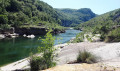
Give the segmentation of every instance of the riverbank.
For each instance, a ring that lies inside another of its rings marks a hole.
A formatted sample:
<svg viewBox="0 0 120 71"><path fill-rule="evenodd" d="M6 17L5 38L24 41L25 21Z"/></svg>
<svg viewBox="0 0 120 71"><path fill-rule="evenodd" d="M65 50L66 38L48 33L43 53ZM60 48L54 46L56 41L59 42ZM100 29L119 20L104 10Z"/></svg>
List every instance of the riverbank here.
<svg viewBox="0 0 120 71"><path fill-rule="evenodd" d="M28 57L31 52L35 53L37 52L37 48L38 46L42 46L40 42L39 37L41 37L41 39L44 39L44 36L37 36L36 34L35 38L30 39L32 38L30 38L21 36L14 38L1 39L0 42L0 50L1 48L0 55L0 61L3 61L1 62L0 62L0 66L8 64L22 59ZM65 43L69 41L71 38L76 36L76 34L82 32L78 30L64 30L66 31L65 33L61 33L56 35L52 35L57 38L55 40L55 45L57 45L61 43Z"/></svg>
<svg viewBox="0 0 120 71"><path fill-rule="evenodd" d="M44 70L42 71L120 71L120 68L117 68L109 66L105 67L107 66L101 66L103 65L96 63L98 64L88 64L84 63L82 64L69 64L59 65L55 67Z"/></svg>
<svg viewBox="0 0 120 71"><path fill-rule="evenodd" d="M49 29L48 29L45 27L38 26L32 25L33 26L26 27L22 27L16 28L12 27L7 29L0 29L0 39L9 38L14 38L20 36L18 35L22 36L27 35L25 36L34 35L45 35ZM65 28L63 27L59 28L61 29L57 28L53 27L55 28L51 28L52 30L53 31L50 33L54 34L65 33Z"/></svg>
<svg viewBox="0 0 120 71"><path fill-rule="evenodd" d="M76 58L80 50L86 50L93 53L94 54L99 57L97 65L100 65L104 67L112 67L118 69L116 68L120 69L120 51L119 53L120 49L120 42L116 43L112 43L96 42L82 42L81 43L77 43L63 44L55 46L57 47L62 47L60 48L59 48L57 52L58 52L58 58L57 56L58 62L57 60L57 65L63 65L76 60ZM24 59L13 63L6 66L1 67L1 70L5 71L6 70L11 70L20 69L24 69L29 68L28 64L29 65L28 59Z"/></svg>
<svg viewBox="0 0 120 71"><path fill-rule="evenodd" d="M66 46L62 49L58 56L58 61L59 59L58 66L45 70L45 71L49 71L47 70L52 71L82 71L80 70L85 71L101 71L99 70L106 71L120 71L120 42L115 43L111 43L97 42L83 42L79 43L73 43ZM98 57L98 63L92 64L80 64L82 63L78 64L79 63L75 64L69 64L67 63L76 61L78 53L80 53L78 52L83 50L86 50L92 53Z"/></svg>
<svg viewBox="0 0 120 71"><path fill-rule="evenodd" d="M25 58L21 60L14 62L4 66L0 67L0 71L7 71L20 70L29 69L30 68L29 63L29 57L28 57L26 58ZM53 47L58 48L56 51L56 53L60 53L61 49L61 48L58 47L63 47L69 45L66 43L62 44L56 45ZM36 54L39 55L41 54Z"/></svg>
<svg viewBox="0 0 120 71"><path fill-rule="evenodd" d="M15 29L15 33L19 33L19 35L25 35L23 34L30 35L32 34L37 35L45 35L47 32L47 30L50 30L44 27L33 27L25 28L27 27L23 27L21 28L17 28ZM55 28L54 30L53 28L51 33L55 34L64 33L65 33L65 29L64 28L62 29Z"/></svg>

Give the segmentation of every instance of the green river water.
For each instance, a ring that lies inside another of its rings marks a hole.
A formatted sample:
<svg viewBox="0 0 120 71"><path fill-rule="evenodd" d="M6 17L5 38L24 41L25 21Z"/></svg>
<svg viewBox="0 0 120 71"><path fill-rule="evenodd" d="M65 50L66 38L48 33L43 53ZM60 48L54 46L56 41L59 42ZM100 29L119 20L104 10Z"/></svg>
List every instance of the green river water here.
<svg viewBox="0 0 120 71"><path fill-rule="evenodd" d="M14 62L18 60L22 59L26 57L28 57L31 52L36 53L37 51L37 47L39 46L43 46L39 43L41 42L37 39L40 37L44 37L42 36L36 36L36 37L32 39L25 37L20 37L9 39L4 39L0 40L0 66L2 66L8 64L12 62ZM67 42L72 38L76 36L76 34L80 33L82 31L76 30L70 29L72 30L66 30L66 31L65 33L61 33L57 35L53 35L57 38L60 38L58 37L62 38L61 40L57 40L56 38L55 42L55 45L59 44L58 43L58 42L65 43Z"/></svg>

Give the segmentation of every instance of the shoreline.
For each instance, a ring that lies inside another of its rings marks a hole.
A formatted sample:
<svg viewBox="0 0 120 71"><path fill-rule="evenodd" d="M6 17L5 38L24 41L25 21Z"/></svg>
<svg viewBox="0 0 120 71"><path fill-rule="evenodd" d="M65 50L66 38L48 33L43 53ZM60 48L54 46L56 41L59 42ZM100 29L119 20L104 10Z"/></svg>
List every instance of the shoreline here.
<svg viewBox="0 0 120 71"><path fill-rule="evenodd" d="M85 50L85 49L94 54L101 57L102 58L101 61L98 62L98 64L101 64L103 66L110 66L118 68L120 68L120 57L118 56L120 53L120 42L111 43L99 42L82 42L78 43L68 43L70 44L66 43L53 46L56 48L59 47L57 51L55 52L58 53L59 53L57 58L59 61L57 62L57 66L59 65L63 65L68 63L69 62L76 60L76 57L80 49L81 50ZM18 69L19 70L31 68L29 66L28 58L30 57L27 57L27 58L17 61L1 67L1 70L4 71L9 71ZM117 52L119 51L119 53L115 53Z"/></svg>
<svg viewBox="0 0 120 71"><path fill-rule="evenodd" d="M10 69L11 67L14 68L15 66L15 69L18 64L18 67L21 63L22 62L23 62L25 58L23 59L17 60L17 61L6 64L2 66L0 66L1 69L5 69L5 67L8 67L6 69ZM67 45L68 45L67 42L64 43L56 45L53 46L56 47L61 47L59 48L58 48L57 53L60 52L61 48ZM25 66L20 66L19 70L20 69L22 69L22 67L27 67ZM26 57L27 58L30 56ZM25 62L26 63L29 61ZM72 36L72 38L73 38L73 37ZM25 64L24 63L24 65L25 65Z"/></svg>
<svg viewBox="0 0 120 71"><path fill-rule="evenodd" d="M2 70L3 71L7 71L18 70L22 70L30 68L29 65L29 57L31 56L27 57L23 59L17 61L4 65L0 67L0 71ZM62 49L58 47L63 47L69 45L66 43L62 43L64 44L60 44L53 46L56 48L58 48L57 51L54 52L59 53L61 50ZM39 55L41 54L36 54Z"/></svg>

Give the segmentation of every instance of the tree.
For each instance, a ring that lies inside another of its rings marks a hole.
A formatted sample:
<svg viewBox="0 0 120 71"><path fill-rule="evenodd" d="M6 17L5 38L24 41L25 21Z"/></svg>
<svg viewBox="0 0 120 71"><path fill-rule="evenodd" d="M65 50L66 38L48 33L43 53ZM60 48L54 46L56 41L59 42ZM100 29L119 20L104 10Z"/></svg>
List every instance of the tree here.
<svg viewBox="0 0 120 71"><path fill-rule="evenodd" d="M8 0L0 0L0 14L4 14L6 12L6 8L9 4L10 1Z"/></svg>
<svg viewBox="0 0 120 71"><path fill-rule="evenodd" d="M7 6L6 9L8 11L13 12L17 12L21 10L21 4L16 0L10 0L9 4L10 3L11 4Z"/></svg>
<svg viewBox="0 0 120 71"><path fill-rule="evenodd" d="M49 68L53 66L55 66L56 63L54 61L54 53L55 49L54 46L54 42L55 38L53 37L52 36L51 31L50 31L45 35L45 39L41 39L42 42L41 43L45 46L41 47L38 47L38 52L42 54L41 56L32 56L32 58L30 60L31 71L36 71L45 69Z"/></svg>
<svg viewBox="0 0 120 71"><path fill-rule="evenodd" d="M8 22L8 17L5 15L0 15L0 24L7 24Z"/></svg>

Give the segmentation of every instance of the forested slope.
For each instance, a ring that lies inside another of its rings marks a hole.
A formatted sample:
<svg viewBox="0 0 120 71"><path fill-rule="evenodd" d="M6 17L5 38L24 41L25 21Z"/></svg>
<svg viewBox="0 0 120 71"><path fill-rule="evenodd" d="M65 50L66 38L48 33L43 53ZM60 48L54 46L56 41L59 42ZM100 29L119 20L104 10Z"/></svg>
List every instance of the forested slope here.
<svg viewBox="0 0 120 71"><path fill-rule="evenodd" d="M60 18L62 22L62 25L65 26L73 26L73 27L79 24L87 21L91 19L92 18L96 17L96 14L91 11L91 9L87 8L84 8L80 9L76 10L78 9L55 9L58 11Z"/></svg>
<svg viewBox="0 0 120 71"><path fill-rule="evenodd" d="M112 27L120 25L120 9L116 9L116 10L103 14L88 21L79 25L78 28L89 28L98 27L105 26L111 28L109 27L113 28Z"/></svg>
<svg viewBox="0 0 120 71"><path fill-rule="evenodd" d="M59 18L57 13L51 6L46 3L42 2L44 1L36 0L0 0L0 27L3 28L8 28L12 26L13 27L17 27L24 26L24 24L26 24L30 26L31 25L45 25L50 26L52 25L54 27L59 25L57 24L61 24L61 20Z"/></svg>
<svg viewBox="0 0 120 71"><path fill-rule="evenodd" d="M88 32L92 32L92 34L101 34L101 40L108 42L120 42L120 33L119 35L120 31L120 9L115 9L117 10L114 10L99 16L92 19L84 23L83 23L76 27L76 29L82 29L84 31Z"/></svg>
<svg viewBox="0 0 120 71"><path fill-rule="evenodd" d="M46 27L50 28L48 27L57 28L62 28L58 25L67 26L65 27L71 26L73 27L77 25L75 24L79 24L87 21L96 16L97 15L93 13L90 9L86 8L78 9L79 10L73 9L55 9L51 7L51 6L44 2L39 0L0 0L0 28L4 28L2 29L13 27L29 27L34 25L35 27L39 25L39 27Z"/></svg>

